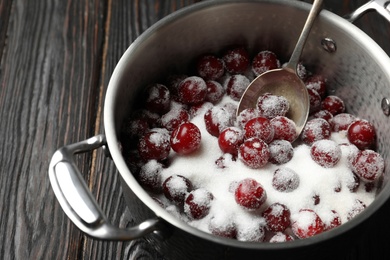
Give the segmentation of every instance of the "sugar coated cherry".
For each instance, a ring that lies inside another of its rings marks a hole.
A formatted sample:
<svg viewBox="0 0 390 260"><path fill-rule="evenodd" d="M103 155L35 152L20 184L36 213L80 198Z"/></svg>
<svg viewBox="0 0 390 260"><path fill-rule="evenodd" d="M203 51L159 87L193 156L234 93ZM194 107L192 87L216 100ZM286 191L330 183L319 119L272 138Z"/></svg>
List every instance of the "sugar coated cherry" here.
<svg viewBox="0 0 390 260"><path fill-rule="evenodd" d="M212 135L218 137L220 133L223 130L227 127L232 126L234 123L234 115L231 114L227 108L223 107L214 107L210 109L204 114L204 119L206 127L206 130Z"/></svg>
<svg viewBox="0 0 390 260"><path fill-rule="evenodd" d="M198 150L201 144L201 133L198 127L194 124L190 122L186 122L177 127L172 133L170 139L171 146L173 150L179 154L188 154Z"/></svg>
<svg viewBox="0 0 390 260"><path fill-rule="evenodd" d="M342 223L341 217L340 216L335 210L331 210L326 219L324 218L322 218L325 225L325 230L329 230L336 227L341 225Z"/></svg>
<svg viewBox="0 0 390 260"><path fill-rule="evenodd" d="M237 203L238 204L246 209L251 210L259 209L264 203L265 202L267 197L266 192L261 184L256 181L256 180L249 178L240 181L238 184L234 194L235 195L235 199Z"/></svg>
<svg viewBox="0 0 390 260"><path fill-rule="evenodd" d="M312 115L314 116L312 117L317 118L321 118L325 120L329 123L330 123L332 118L333 118L333 116L329 111L325 110L320 110Z"/></svg>
<svg viewBox="0 0 390 260"><path fill-rule="evenodd" d="M202 78L195 76L190 76L192 77L188 77L179 83L178 90L178 96L181 102L185 104L194 104L201 103L205 100L207 93L207 87L206 83Z"/></svg>
<svg viewBox="0 0 390 260"><path fill-rule="evenodd" d="M347 215L347 219L348 221L350 220L359 214L366 208L366 204L360 200L358 199L356 199L353 204L349 210Z"/></svg>
<svg viewBox="0 0 390 260"><path fill-rule="evenodd" d="M383 157L378 153L372 150L364 150L358 152L352 160L351 165L354 172L362 179L369 182L374 181L380 177L383 174L385 165Z"/></svg>
<svg viewBox="0 0 390 260"><path fill-rule="evenodd" d="M320 140L313 143L310 149L311 158L318 164L325 168L329 168L333 167L338 163L341 158L341 149L337 143L331 140L327 140L323 139L325 140Z"/></svg>
<svg viewBox="0 0 390 260"><path fill-rule="evenodd" d="M242 98L241 97L250 83L249 79L245 76L240 74L236 74L229 77L226 84L227 88L226 92L233 100L238 101Z"/></svg>
<svg viewBox="0 0 390 260"><path fill-rule="evenodd" d="M253 108L247 108L243 110L242 110L237 117L238 126L242 128L243 128L248 121L252 119L260 116L259 112L257 109Z"/></svg>
<svg viewBox="0 0 390 260"><path fill-rule="evenodd" d="M229 127L224 129L221 133L218 138L218 142L219 146L222 151L222 152L231 154L236 156L238 154L238 150L239 146L243 143L244 139L244 135L242 130L240 128L234 127Z"/></svg>
<svg viewBox="0 0 390 260"><path fill-rule="evenodd" d="M365 120L357 120L351 124L348 128L347 133L348 140L357 147L362 150L371 148L374 146L376 138L376 132L374 126L369 122Z"/></svg>
<svg viewBox="0 0 390 260"><path fill-rule="evenodd" d="M202 55L198 60L196 68L197 68L198 75L206 80L216 80L223 76L225 70L224 68L224 64L223 60L219 58L214 55L208 54L204 55Z"/></svg>
<svg viewBox="0 0 390 260"><path fill-rule="evenodd" d="M256 137L254 137L244 141L244 143L240 145L239 150L238 156L241 161L245 164L251 168L255 169L260 168L267 164L268 160L269 160L270 152L267 144L262 140Z"/></svg>
<svg viewBox="0 0 390 260"><path fill-rule="evenodd" d="M290 211L284 204L278 203L273 203L267 208L263 211L262 216L266 219L267 229L272 232L282 232L289 227L291 223L290 220L290 215L291 215Z"/></svg>
<svg viewBox="0 0 390 260"><path fill-rule="evenodd" d="M252 69L255 75L257 76L269 70L280 68L280 62L277 58L276 54L270 51L261 51L256 55L252 61Z"/></svg>
<svg viewBox="0 0 390 260"><path fill-rule="evenodd" d="M309 209L301 209L294 217L293 215L292 229L293 233L298 237L302 239L314 236L323 232L325 228L325 226L322 220L321 219L313 210Z"/></svg>
<svg viewBox="0 0 390 260"><path fill-rule="evenodd" d="M331 134L331 128L329 123L325 120L321 118L315 118L308 121L302 131L301 136L301 140L305 143L309 145L310 145L316 141L324 139L329 139Z"/></svg>
<svg viewBox="0 0 390 260"><path fill-rule="evenodd" d="M295 122L288 118L284 116L276 116L270 120L271 125L273 126L274 132L274 139L282 140L286 140L290 142L293 142L297 137L296 125Z"/></svg>
<svg viewBox="0 0 390 260"><path fill-rule="evenodd" d="M308 89L312 89L316 91L322 97L320 98L325 98L326 94L326 82L323 76L316 74L309 77L305 80L305 84Z"/></svg>
<svg viewBox="0 0 390 260"><path fill-rule="evenodd" d="M321 105L322 109L327 110L334 115L336 115L344 112L345 110L345 106L343 101L340 97L331 95L326 97L322 100L322 101Z"/></svg>
<svg viewBox="0 0 390 260"><path fill-rule="evenodd" d="M292 236L281 232L276 233L274 236L272 236L269 241L271 243L280 243L289 241L293 241L295 239Z"/></svg>
<svg viewBox="0 0 390 260"><path fill-rule="evenodd" d="M243 47L235 47L229 49L225 51L222 58L225 64L225 67L228 72L232 74L241 74L245 72L249 66L250 64L250 60L248 51Z"/></svg>
<svg viewBox="0 0 390 260"><path fill-rule="evenodd" d="M340 113L331 118L329 121L333 132L337 132L347 130L348 128L353 122L357 120L356 117L350 114L346 113Z"/></svg>
<svg viewBox="0 0 390 260"><path fill-rule="evenodd" d="M190 117L189 113L182 107L179 107L181 106L170 109L166 114L162 115L160 119L161 123L161 126L165 128L169 131L173 131L175 129L181 124L189 121Z"/></svg>
<svg viewBox="0 0 390 260"><path fill-rule="evenodd" d="M155 160L151 160L144 164L141 168L138 177L138 179L142 186L146 189L153 192L157 192L161 191L161 174L160 174L163 168L162 164L161 164Z"/></svg>
<svg viewBox="0 0 390 260"><path fill-rule="evenodd" d="M257 106L256 106L259 111L261 116L271 119L277 116L285 116L289 110L289 104L288 100L284 97L271 94L264 94L259 97L257 101Z"/></svg>
<svg viewBox="0 0 390 260"><path fill-rule="evenodd" d="M271 163L279 165L282 164L286 163L292 159L294 151L293 147L291 143L285 140L273 140L268 146L270 151L270 155L269 160Z"/></svg>
<svg viewBox="0 0 390 260"><path fill-rule="evenodd" d="M237 231L237 227L231 216L226 214L217 214L210 218L210 221L208 227L211 233L217 236L228 238L236 238Z"/></svg>
<svg viewBox="0 0 390 260"><path fill-rule="evenodd" d="M316 90L311 89L307 89L309 96L310 107L309 114L313 114L321 110L321 97Z"/></svg>
<svg viewBox="0 0 390 260"><path fill-rule="evenodd" d="M187 194L189 192L192 190L192 184L189 179L181 175L173 175L169 177L163 182L163 192L166 198L175 203L175 204L182 205Z"/></svg>
<svg viewBox="0 0 390 260"><path fill-rule="evenodd" d="M267 143L270 143L274 138L274 129L268 119L264 117L257 117L250 120L245 124L244 129L244 133L245 139L250 139L248 138L256 137L261 139Z"/></svg>
<svg viewBox="0 0 390 260"><path fill-rule="evenodd" d="M206 101L208 101L214 104L216 104L221 101L225 93L225 89L223 87L219 82L215 81L206 81L207 89Z"/></svg>
<svg viewBox="0 0 390 260"><path fill-rule="evenodd" d="M211 203L214 197L213 196L210 192L204 189L200 188L192 191L186 196L184 206L184 211L186 215L193 219L200 219L208 215L211 205Z"/></svg>
<svg viewBox="0 0 390 260"><path fill-rule="evenodd" d="M140 138L138 145L138 151L141 157L145 160L162 160L167 158L169 154L170 148L171 148L169 140L169 132L165 129L159 129L155 128L145 134L144 136Z"/></svg>
<svg viewBox="0 0 390 260"><path fill-rule="evenodd" d="M298 174L293 170L289 168L285 167L281 167L281 168L276 169L273 175L272 182L272 187L281 192L291 192L298 188L300 183L300 179Z"/></svg>
<svg viewBox="0 0 390 260"><path fill-rule="evenodd" d="M145 91L145 106L149 111L160 114L163 114L169 110L170 104L170 92L167 87L161 84L153 84L149 86L148 86Z"/></svg>
<svg viewBox="0 0 390 260"><path fill-rule="evenodd" d="M261 242L263 242L265 237L266 232L265 228L264 221L260 219L252 219L248 221L246 221L244 225L238 225L237 230L237 235L236 239L240 241Z"/></svg>

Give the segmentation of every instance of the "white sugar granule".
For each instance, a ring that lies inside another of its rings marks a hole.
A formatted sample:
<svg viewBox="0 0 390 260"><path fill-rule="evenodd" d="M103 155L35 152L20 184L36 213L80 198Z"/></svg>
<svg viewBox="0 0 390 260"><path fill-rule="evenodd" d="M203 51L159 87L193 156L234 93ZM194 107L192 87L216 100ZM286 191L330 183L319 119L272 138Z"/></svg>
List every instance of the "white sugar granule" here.
<svg viewBox="0 0 390 260"><path fill-rule="evenodd" d="M332 133L331 139L339 144L347 144L340 146L342 153L340 161L332 168L323 168L311 159L309 146L302 144L295 148L293 158L287 163L280 165L268 163L260 169L252 169L243 164L240 159L234 160L230 157L225 155L224 168L217 167L216 160L224 155L218 145L218 139L207 132L204 121L204 114L208 109L204 109L190 121L198 126L202 136L200 149L191 154L182 156L171 151L169 158L171 162L168 168L164 168L161 172L163 181L173 174L183 175L191 181L194 189L202 188L213 194L212 205L208 215L199 220L189 220L182 215L180 219L187 219L188 224L198 228L206 232L210 232L209 225L211 219L227 218L241 225L236 228L244 230L255 221L262 221L261 212L270 205L277 202L285 205L290 211L292 215L298 213L300 209L312 209L321 217L327 221L331 218L332 210L336 211L340 216L342 224L346 222L350 209L357 199L361 201L367 206L374 200L375 191L367 193L362 182L356 192L351 192L348 187L353 177L352 173L348 165L348 157L354 146L348 145L348 140L344 132ZM236 203L234 196L235 183L246 178L252 178L258 181L266 191L267 197L266 203L258 210L259 214L245 210ZM279 192L272 185L273 174L279 167L286 167L294 171L299 177L299 186L291 192ZM237 104L230 98L225 96L218 106L222 106L227 103ZM318 205L314 205L313 196L318 196L320 201ZM161 200L168 204L168 200L161 196ZM248 226L245 226L245 219L247 219ZM175 211L175 215L179 213Z"/></svg>

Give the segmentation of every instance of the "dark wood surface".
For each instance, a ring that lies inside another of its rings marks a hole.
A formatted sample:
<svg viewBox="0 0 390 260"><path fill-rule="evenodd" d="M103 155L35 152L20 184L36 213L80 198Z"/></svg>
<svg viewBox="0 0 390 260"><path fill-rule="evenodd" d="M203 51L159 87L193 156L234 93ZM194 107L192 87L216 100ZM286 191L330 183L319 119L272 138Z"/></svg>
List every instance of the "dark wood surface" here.
<svg viewBox="0 0 390 260"><path fill-rule="evenodd" d="M142 239L129 242L107 242L97 241L83 235L66 217L54 196L48 180L48 167L52 154L61 146L79 141L103 132L102 111L107 84L114 68L123 53L136 37L157 21L173 11L199 1L181 0L58 0L0 0L0 258L5 259L155 259L162 258ZM133 225L131 217L123 199L117 171L113 163L99 150L93 153L80 155L77 162L89 186L103 210L114 225L125 227ZM367 239L352 248L348 248L342 255L342 259L376 259L382 259L390 253L389 247L378 238ZM369 34L388 51L389 25L383 19L367 17L362 22ZM390 206L388 202L369 225L380 237L387 236L390 229L387 216L390 212ZM365 1L350 1L330 0L325 2L325 7L339 14L344 14L360 5Z"/></svg>

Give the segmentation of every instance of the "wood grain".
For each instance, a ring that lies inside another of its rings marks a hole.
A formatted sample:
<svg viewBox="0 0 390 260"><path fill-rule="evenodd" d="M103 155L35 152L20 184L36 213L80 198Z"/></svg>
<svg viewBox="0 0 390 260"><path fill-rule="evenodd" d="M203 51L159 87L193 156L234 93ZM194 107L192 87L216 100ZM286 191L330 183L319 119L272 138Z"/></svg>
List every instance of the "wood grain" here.
<svg viewBox="0 0 390 260"><path fill-rule="evenodd" d="M104 132L102 116L105 95L109 79L122 54L137 37L154 23L176 10L199 1L193 0L72 0L43 1L20 0L0 0L0 235L0 258L5 259L163 259L143 239L127 242L110 242L94 240L81 233L68 219L60 207L51 189L47 173L50 160L55 150L64 145L76 142ZM111 160L105 157L101 150L77 156L77 162L92 192L113 226L128 227L134 224L123 198L117 170ZM363 1L347 1L329 0L325 7L344 15ZM367 24L363 23L386 49L389 41L377 35L390 34L389 27L370 25L373 18L366 18ZM364 259L370 256L372 250L379 250L380 244L368 244L370 250L359 248L348 251L344 259ZM390 208L387 202L376 220L385 222ZM383 257L390 251L382 248L378 256ZM371 221L367 228L378 229L378 225ZM389 224L384 224L384 230L390 230ZM365 239L361 244L368 243Z"/></svg>

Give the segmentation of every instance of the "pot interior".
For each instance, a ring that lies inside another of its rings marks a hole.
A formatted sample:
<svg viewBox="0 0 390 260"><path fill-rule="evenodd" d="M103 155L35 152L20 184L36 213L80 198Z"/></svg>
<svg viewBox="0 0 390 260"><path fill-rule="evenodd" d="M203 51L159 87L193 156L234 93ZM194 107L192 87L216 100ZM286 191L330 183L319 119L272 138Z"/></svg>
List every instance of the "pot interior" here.
<svg viewBox="0 0 390 260"><path fill-rule="evenodd" d="M146 205L175 225L181 225L160 210L136 182L125 163L117 144L120 140L118 135L124 118L129 115L135 103L138 92L150 83L163 82L167 75L178 73L188 73L195 57L206 52L217 53L226 47L237 44L245 45L250 51L252 55L261 50L270 50L275 52L283 62L287 61L294 47L308 14L309 4L295 1L266 1L212 1L192 6L167 17L153 26L144 33L129 47L116 68L110 82L106 99L104 115L106 135L111 154L125 182ZM345 101L348 112L370 121L375 125L377 132L377 151L383 155L386 162L390 161L387 142L390 138L390 129L387 116L383 114L381 107L381 98L390 97L390 64L388 56L367 36L356 27L345 20L323 9L313 28L307 42L301 59L310 71L317 72L328 78L328 92L339 96ZM336 234L357 224L370 215L387 200L389 193L389 172L386 168L381 190L373 204L364 211L364 213L342 226ZM336 44L338 50L332 53L325 50L321 44L323 38L331 38Z"/></svg>

